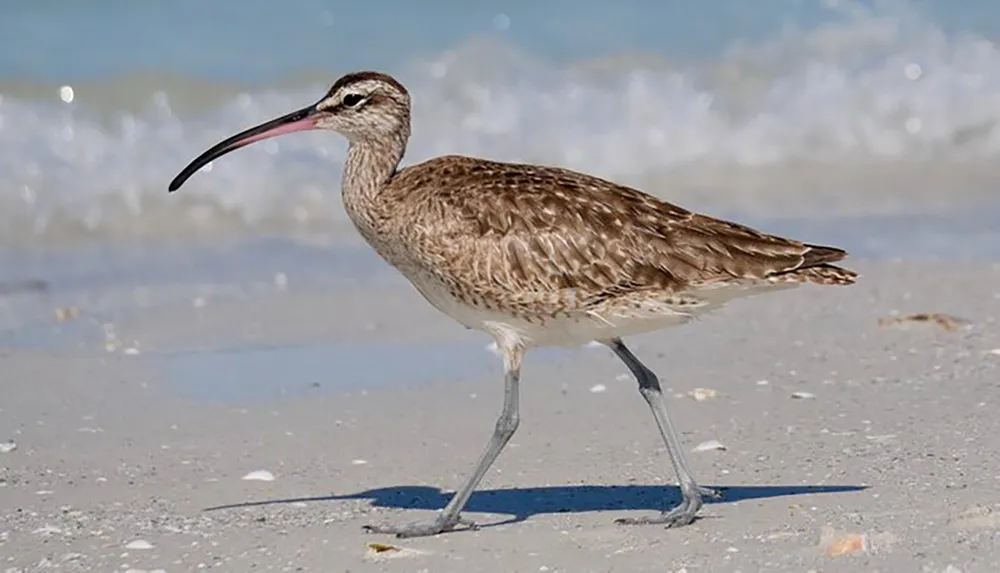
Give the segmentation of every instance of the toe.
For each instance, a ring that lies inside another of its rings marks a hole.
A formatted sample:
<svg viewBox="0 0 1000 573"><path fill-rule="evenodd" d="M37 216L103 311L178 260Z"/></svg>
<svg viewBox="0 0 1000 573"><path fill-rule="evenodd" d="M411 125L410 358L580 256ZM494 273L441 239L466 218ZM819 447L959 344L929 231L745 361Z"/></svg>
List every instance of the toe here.
<svg viewBox="0 0 1000 573"><path fill-rule="evenodd" d="M696 518L696 515L692 513L681 513L667 520L664 524L666 528L676 528L686 526L694 522Z"/></svg>
<svg viewBox="0 0 1000 573"><path fill-rule="evenodd" d="M710 488L702 486L698 486L698 491L700 495L704 498L709 499L720 499L724 496L722 490L718 489Z"/></svg>
<svg viewBox="0 0 1000 573"><path fill-rule="evenodd" d="M417 522L401 525L369 525L363 526L364 531L369 533L394 535L398 538L406 538L427 536L431 536L450 531L454 531L458 525L462 525L471 530L478 529L478 527L474 522L460 518L452 522L437 519L430 521Z"/></svg>
<svg viewBox="0 0 1000 573"><path fill-rule="evenodd" d="M701 504L686 500L676 507L668 511L656 516L633 518L620 518L615 520L615 524L628 525L638 525L661 524L668 528L682 527L690 524L696 520Z"/></svg>

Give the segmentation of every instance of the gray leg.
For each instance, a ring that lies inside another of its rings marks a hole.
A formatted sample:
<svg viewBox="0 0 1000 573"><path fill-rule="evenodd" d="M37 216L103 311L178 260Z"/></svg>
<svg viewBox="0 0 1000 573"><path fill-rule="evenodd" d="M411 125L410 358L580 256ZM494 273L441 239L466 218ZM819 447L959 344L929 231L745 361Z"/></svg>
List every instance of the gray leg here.
<svg viewBox="0 0 1000 573"><path fill-rule="evenodd" d="M519 380L521 361L523 350L518 348L504 351L505 373L505 388L503 409L496 423L494 432L487 446L480 457L472 474L437 517L431 520L401 525L365 526L367 532L394 534L398 537L415 537L433 535L454 530L459 524L475 530L476 526L473 522L460 518L460 513L486 473L514 434L519 424Z"/></svg>
<svg viewBox="0 0 1000 573"><path fill-rule="evenodd" d="M637 379L640 392L648 404L655 419L677 477L683 498L679 505L656 516L640 518L620 519L616 522L626 524L664 524L668 526L684 526L694 521L701 506L703 497L720 497L719 492L697 485L690 471L678 437L666 410L659 381L655 374L639 361L618 337L604 342L627 366Z"/></svg>

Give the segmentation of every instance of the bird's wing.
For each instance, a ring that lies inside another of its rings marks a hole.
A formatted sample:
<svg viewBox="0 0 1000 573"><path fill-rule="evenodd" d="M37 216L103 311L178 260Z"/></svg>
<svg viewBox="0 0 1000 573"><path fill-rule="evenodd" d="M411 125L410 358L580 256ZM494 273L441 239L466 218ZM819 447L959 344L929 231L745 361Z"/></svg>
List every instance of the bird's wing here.
<svg viewBox="0 0 1000 573"><path fill-rule="evenodd" d="M550 297L558 293L600 300L625 292L646 289L680 293L699 286L742 279L765 280L771 276L841 259L847 254L838 249L814 246L765 234L740 225L696 214L631 188L562 168L493 162L457 156L447 156L403 170L395 186L412 194L398 198L417 207L409 232L429 266L464 284L475 284L488 291Z"/></svg>

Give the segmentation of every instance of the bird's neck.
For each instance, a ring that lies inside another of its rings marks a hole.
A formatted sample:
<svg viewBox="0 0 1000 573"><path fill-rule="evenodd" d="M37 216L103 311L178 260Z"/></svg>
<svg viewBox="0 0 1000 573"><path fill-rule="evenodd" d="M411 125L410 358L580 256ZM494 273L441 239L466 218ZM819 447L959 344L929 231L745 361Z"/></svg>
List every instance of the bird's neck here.
<svg viewBox="0 0 1000 573"><path fill-rule="evenodd" d="M399 164L405 152L406 138L403 133L396 136L376 141L372 140L355 140L350 142L347 157L342 176L342 193L345 206L352 217L360 216L374 207L382 191L396 173Z"/></svg>

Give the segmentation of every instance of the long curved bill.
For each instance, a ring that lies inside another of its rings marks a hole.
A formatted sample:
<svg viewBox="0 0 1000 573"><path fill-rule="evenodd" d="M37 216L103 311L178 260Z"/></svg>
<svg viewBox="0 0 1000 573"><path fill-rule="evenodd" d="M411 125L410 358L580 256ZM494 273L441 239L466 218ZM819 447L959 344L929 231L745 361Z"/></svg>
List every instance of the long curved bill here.
<svg viewBox="0 0 1000 573"><path fill-rule="evenodd" d="M316 106L312 105L249 129L222 141L200 155L181 171L170 183L168 188L169 192L176 191L196 172L214 160L230 152L255 142L290 133L309 130L316 127Z"/></svg>

